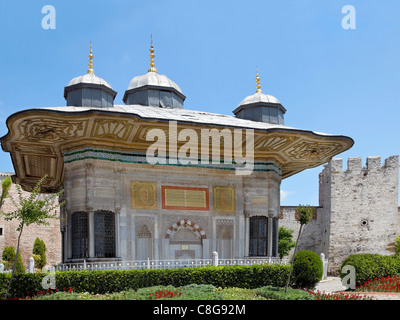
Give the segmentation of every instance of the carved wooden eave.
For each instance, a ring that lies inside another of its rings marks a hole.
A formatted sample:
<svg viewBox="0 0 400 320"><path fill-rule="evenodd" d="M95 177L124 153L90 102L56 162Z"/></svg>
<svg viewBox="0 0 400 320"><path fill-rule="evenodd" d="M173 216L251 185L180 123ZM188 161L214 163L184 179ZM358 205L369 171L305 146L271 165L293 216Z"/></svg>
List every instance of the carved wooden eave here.
<svg viewBox="0 0 400 320"><path fill-rule="evenodd" d="M24 190L30 191L41 177L48 175L42 187L42 192L56 192L62 188L64 177L64 153L87 148L98 148L128 152L145 152L154 142L145 140L148 130L156 128L168 132L169 121L177 121L178 133L182 128L193 129L200 135L200 129L243 129L243 137L245 137L245 129L254 129L254 161L273 161L281 167L283 179L306 169L316 167L327 162L336 155L349 149L355 142L349 137L337 135L329 135L278 125L274 125L239 119L232 116L217 115L188 110L171 110L171 118L165 117L169 110L139 106L121 106L117 108L73 108L67 107L32 109L21 111L10 116L7 120L8 133L0 139L3 150L10 153L15 171L14 182L20 184ZM152 115L134 110L152 110ZM185 143L178 141L178 148ZM190 120L195 116L195 121Z"/></svg>

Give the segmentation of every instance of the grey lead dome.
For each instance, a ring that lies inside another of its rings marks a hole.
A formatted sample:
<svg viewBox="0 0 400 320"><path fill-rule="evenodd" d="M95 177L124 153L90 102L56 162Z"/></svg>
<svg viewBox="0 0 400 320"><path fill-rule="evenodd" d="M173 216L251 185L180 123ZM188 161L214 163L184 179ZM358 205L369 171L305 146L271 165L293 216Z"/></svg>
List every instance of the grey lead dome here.
<svg viewBox="0 0 400 320"><path fill-rule="evenodd" d="M98 107L105 108L112 107L117 93L112 88L108 82L92 73L89 73L72 79L64 89L64 97L67 102L67 106L88 107Z"/></svg>
<svg viewBox="0 0 400 320"><path fill-rule="evenodd" d="M249 104L262 102L269 103L273 103L280 104L279 100L275 97L274 96L265 94L260 92L256 92L255 94L248 96L240 103L238 107Z"/></svg>
<svg viewBox="0 0 400 320"><path fill-rule="evenodd" d="M178 92L182 94L182 92L179 86L174 82L167 77L168 76L158 74L157 72L148 72L147 74L139 76L134 77L131 81L127 90L135 89L140 88L146 86L155 86L167 88L172 88L176 90Z"/></svg>
<svg viewBox="0 0 400 320"><path fill-rule="evenodd" d="M271 95L268 95L261 92L257 92L254 94L246 97L238 106L233 112L238 118L267 123L284 125L284 114L286 110L279 101L278 99Z"/></svg>
<svg viewBox="0 0 400 320"><path fill-rule="evenodd" d="M132 105L136 104L145 106L149 106L167 108L177 108L182 109L185 98L179 86L174 82L164 75L160 75L155 71L149 71L147 74L134 77L131 81L128 88L125 92L123 99L124 103L128 105Z"/></svg>
<svg viewBox="0 0 400 320"><path fill-rule="evenodd" d="M74 78L69 82L68 86L70 86L82 83L88 84L92 84L103 85L111 89L112 89L111 85L108 82L101 78L95 75L96 74L87 73L87 74Z"/></svg>

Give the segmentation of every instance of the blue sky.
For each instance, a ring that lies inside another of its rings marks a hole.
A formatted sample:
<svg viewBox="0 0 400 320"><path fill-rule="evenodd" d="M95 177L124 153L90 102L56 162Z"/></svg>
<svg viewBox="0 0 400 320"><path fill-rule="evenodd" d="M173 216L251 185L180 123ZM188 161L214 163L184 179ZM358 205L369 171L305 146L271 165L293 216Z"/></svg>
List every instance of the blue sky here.
<svg viewBox="0 0 400 320"><path fill-rule="evenodd" d="M229 115L245 97L255 92L255 71L258 66L263 92L277 97L286 108L285 125L320 132L350 136L355 140L355 146L340 155L346 165L348 157L362 157L364 164L367 156L380 156L384 159L400 153L399 133L400 45L400 2L395 0L342 0L324 1L317 0L235 1L210 0L84 1L19 1L0 1L0 136L8 132L4 121L14 112L28 108L64 106L63 89L72 78L87 73L89 41L93 42L94 64L95 73L110 83L117 93L115 104L122 104L123 94L134 76L145 74L149 65L149 34L153 34L156 68L179 85L186 96L185 108ZM318 174L323 168L319 167L298 174L282 181L283 205L318 204ZM342 29L342 7L346 5L353 5L356 11L356 30ZM51 4L56 10L56 26L54 30L42 28L42 8ZM0 151L0 171L13 172L9 154Z"/></svg>

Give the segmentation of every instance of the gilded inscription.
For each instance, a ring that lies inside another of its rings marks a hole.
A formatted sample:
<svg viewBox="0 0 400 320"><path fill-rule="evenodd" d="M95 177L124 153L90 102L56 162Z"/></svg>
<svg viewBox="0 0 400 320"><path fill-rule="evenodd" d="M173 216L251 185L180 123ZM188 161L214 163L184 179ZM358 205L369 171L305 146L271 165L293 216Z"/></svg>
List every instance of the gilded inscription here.
<svg viewBox="0 0 400 320"><path fill-rule="evenodd" d="M131 207L134 209L157 209L157 186L156 182L131 181Z"/></svg>
<svg viewBox="0 0 400 320"><path fill-rule="evenodd" d="M232 187L214 187L213 192L213 208L215 212L226 213L234 213L235 211L235 189Z"/></svg>
<svg viewBox="0 0 400 320"><path fill-rule="evenodd" d="M175 187L173 186L162 186L162 203L163 209L191 210L209 210L208 199L208 189L206 188Z"/></svg>

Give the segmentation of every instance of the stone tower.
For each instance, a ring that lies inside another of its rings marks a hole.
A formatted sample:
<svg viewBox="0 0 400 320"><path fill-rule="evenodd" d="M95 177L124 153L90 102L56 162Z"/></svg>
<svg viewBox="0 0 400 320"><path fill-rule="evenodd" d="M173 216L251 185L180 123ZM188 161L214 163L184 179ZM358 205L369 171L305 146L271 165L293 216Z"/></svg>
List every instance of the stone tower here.
<svg viewBox="0 0 400 320"><path fill-rule="evenodd" d="M367 157L366 167L363 167L361 158L348 158L347 169L343 171L342 159L332 159L319 175L320 185L320 207L318 211L322 213L323 220L322 224L321 251L328 255L329 263L329 273L336 273L343 260L352 254L361 253L375 253L383 255L390 255L394 253L394 242L399 233L399 220L398 201L399 191L398 187L399 179L399 156L391 156L385 160L384 166L381 166L381 157Z"/></svg>

